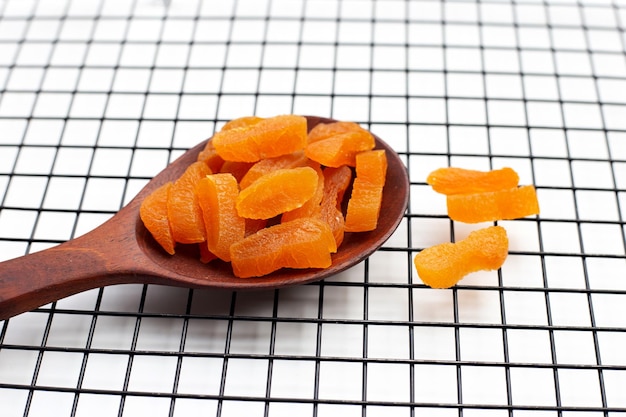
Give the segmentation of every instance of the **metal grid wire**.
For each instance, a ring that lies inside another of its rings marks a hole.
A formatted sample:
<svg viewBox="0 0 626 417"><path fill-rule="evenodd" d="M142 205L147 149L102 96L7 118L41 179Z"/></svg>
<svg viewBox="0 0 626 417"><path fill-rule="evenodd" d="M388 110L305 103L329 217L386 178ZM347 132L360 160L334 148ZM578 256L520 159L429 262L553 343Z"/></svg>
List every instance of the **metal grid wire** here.
<svg viewBox="0 0 626 417"><path fill-rule="evenodd" d="M406 162L411 181L410 207L399 228L386 245L361 264L324 282L272 291L237 293L135 285L114 286L75 295L0 323L0 416L357 416L626 416L626 279L624 216L626 181L626 3L622 0L387 0L204 0L0 0L0 259L7 259L49 247L92 229L111 216L167 163L235 116L291 113L316 115L360 122L391 144ZM502 270L472 274L448 291L424 287L412 266L412 256L424 247L461 238L477 227L449 221L443 200L425 184L427 172L448 165L485 169L510 166L519 171L522 183L537 186L542 215L501 223L510 235L510 254Z"/></svg>

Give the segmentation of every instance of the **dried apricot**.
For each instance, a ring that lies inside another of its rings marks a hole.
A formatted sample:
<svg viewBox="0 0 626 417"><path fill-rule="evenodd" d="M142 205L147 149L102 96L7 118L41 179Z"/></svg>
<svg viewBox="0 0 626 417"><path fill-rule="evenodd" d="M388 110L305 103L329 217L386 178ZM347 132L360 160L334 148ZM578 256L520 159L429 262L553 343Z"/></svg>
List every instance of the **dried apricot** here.
<svg viewBox="0 0 626 417"><path fill-rule="evenodd" d="M324 177L324 194L322 199L320 212L321 219L328 223L335 238L336 243L338 247L343 243L345 228L345 219L342 210L342 203L344 195L350 184L352 179L352 171L348 166L344 166L337 168L327 168L323 171Z"/></svg>
<svg viewBox="0 0 626 417"><path fill-rule="evenodd" d="M517 186L519 181L519 176L513 169L508 167L487 171L482 171L453 167L446 167L437 169L429 174L426 181L437 192L448 195L457 194L468 194L472 193L493 191L513 188Z"/></svg>
<svg viewBox="0 0 626 417"><path fill-rule="evenodd" d="M257 116L246 116L233 119L224 124L220 131L224 131L236 128L244 128L252 126L258 123L264 119Z"/></svg>
<svg viewBox="0 0 626 417"><path fill-rule="evenodd" d="M309 161L308 166L314 169L318 177L317 187L312 197L301 206L295 209L283 213L281 217L281 223L303 217L314 217L318 218L320 216L321 206L320 206L324 193L324 177L323 172L319 164L313 161Z"/></svg>
<svg viewBox="0 0 626 417"><path fill-rule="evenodd" d="M242 189L246 188L257 179L264 175L277 169L301 167L307 165L308 159L302 150L293 153L271 158L263 159L255 163L247 171L240 181L240 188Z"/></svg>
<svg viewBox="0 0 626 417"><path fill-rule="evenodd" d="M244 238L245 232L245 219L238 215L235 204L239 191L237 181L232 174L222 173L207 176L199 181L196 190L206 229L207 248L223 261L230 261L230 245L235 242Z"/></svg>
<svg viewBox="0 0 626 417"><path fill-rule="evenodd" d="M155 190L144 199L140 207L140 217L147 229L158 243L162 246L165 251L171 255L175 254L175 243L173 239L171 230L167 214L167 204L168 196L172 183L168 182Z"/></svg>
<svg viewBox="0 0 626 417"><path fill-rule="evenodd" d="M301 206L313 196L317 188L318 176L314 169L310 167L297 167L299 168L281 169L266 174L241 191L237 199L236 205L239 215L246 218L263 219L268 219Z"/></svg>
<svg viewBox="0 0 626 417"><path fill-rule="evenodd" d="M202 151L198 154L197 161L201 161L208 165L212 172L219 172L221 168L224 163L224 161L217 153L213 145L213 141L209 140Z"/></svg>
<svg viewBox="0 0 626 417"><path fill-rule="evenodd" d="M387 162L386 155L384 150L373 150L360 153L356 156L356 177L354 181L351 195L348 203L345 220L345 231L354 232L370 231L375 229L377 225L382 199L382 194L386 176Z"/></svg>
<svg viewBox="0 0 626 417"><path fill-rule="evenodd" d="M348 121L338 121L331 123L320 123L313 127L308 134L308 143L310 143L325 139L335 135L352 132L368 132L356 123Z"/></svg>
<svg viewBox="0 0 626 417"><path fill-rule="evenodd" d="M282 268L326 268L332 264L331 254L337 250L333 236L328 225L319 219L307 218L302 218L288 222L275 225L261 230L231 245L231 262L235 276L245 278L265 275Z"/></svg>
<svg viewBox="0 0 626 417"><path fill-rule="evenodd" d="M414 264L419 276L425 284L433 288L448 288L454 285L469 273L485 270L496 270L502 266L508 254L508 237L505 229L500 226L490 226L470 233L466 238L455 243L446 242L423 249L414 258Z"/></svg>
<svg viewBox="0 0 626 417"><path fill-rule="evenodd" d="M508 220L520 218L531 215L538 214L540 211L535 188L531 185L518 187L488 192L449 195L446 197L448 214L452 220L468 223L475 223L500 220Z"/></svg>
<svg viewBox="0 0 626 417"><path fill-rule="evenodd" d="M373 135L366 130L362 130L351 132L341 133L322 139L311 142L306 146L305 153L309 158L327 167L338 167L344 165L355 166L356 162L356 155L361 152L371 150L375 147L375 141Z"/></svg>
<svg viewBox="0 0 626 417"><path fill-rule="evenodd" d="M199 180L212 173L206 164L202 162L195 162L188 166L180 178L175 181L170 190L167 205L167 211L174 241L186 244L197 243L205 241L205 228L203 220L202 213L195 191L196 186Z"/></svg>
<svg viewBox="0 0 626 417"><path fill-rule="evenodd" d="M291 153L305 148L307 138L307 121L305 117L293 115L283 115L265 119L249 125L222 130L214 135L212 140L218 154L226 161L255 162L261 159L275 157Z"/></svg>

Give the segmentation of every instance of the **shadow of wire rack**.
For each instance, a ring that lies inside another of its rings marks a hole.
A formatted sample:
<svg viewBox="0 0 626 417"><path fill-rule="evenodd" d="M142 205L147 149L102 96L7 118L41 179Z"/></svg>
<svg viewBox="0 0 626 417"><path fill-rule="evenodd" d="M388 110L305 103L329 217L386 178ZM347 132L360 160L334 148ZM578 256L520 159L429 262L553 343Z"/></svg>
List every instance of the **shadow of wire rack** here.
<svg viewBox="0 0 626 417"><path fill-rule="evenodd" d="M360 122L386 140L405 159L411 180L411 203L401 227L384 247L353 269L320 283L270 292L244 293L196 291L154 286L120 286L85 292L0 323L0 412L1 416L294 416L617 416L626 414L626 277L624 215L626 176L626 66L624 30L626 10L624 1L285 0L173 1L168 7L156 0L0 0L0 258L7 259L46 248L90 230L112 215L172 159L235 116L290 113L319 115ZM520 173L521 182L537 186L542 215L503 223L511 240L509 257L501 270L472 274L450 291L425 288L412 267L412 256L424 247L461 238L476 227L449 221L443 200L424 183L429 171L447 165L484 169L511 166Z"/></svg>

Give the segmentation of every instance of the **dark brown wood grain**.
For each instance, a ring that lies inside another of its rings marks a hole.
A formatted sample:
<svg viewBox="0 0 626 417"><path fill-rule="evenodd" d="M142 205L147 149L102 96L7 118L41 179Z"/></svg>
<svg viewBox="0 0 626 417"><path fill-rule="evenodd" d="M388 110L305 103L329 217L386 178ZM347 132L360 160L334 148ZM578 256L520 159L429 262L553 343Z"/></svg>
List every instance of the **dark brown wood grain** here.
<svg viewBox="0 0 626 417"><path fill-rule="evenodd" d="M207 265L199 262L197 253L190 248L178 247L176 255L170 256L158 246L139 218L139 207L145 196L166 182L175 180L196 157L207 141L202 142L184 154L148 183L132 201L108 221L87 234L49 249L0 263L0 321L68 296L90 289L122 283L150 283L195 288L208 287L238 290L275 288L320 280L342 271L360 262L370 255L386 241L399 225L408 204L409 184L406 168L396 153L381 138L376 138L377 149L385 149L388 159L388 171L378 227L373 232L347 233L339 250L333 257L333 266L322 270L317 269L299 270L285 269L260 278L241 279L234 277L229 264L216 260ZM331 119L307 116L309 129L321 122L331 122Z"/></svg>

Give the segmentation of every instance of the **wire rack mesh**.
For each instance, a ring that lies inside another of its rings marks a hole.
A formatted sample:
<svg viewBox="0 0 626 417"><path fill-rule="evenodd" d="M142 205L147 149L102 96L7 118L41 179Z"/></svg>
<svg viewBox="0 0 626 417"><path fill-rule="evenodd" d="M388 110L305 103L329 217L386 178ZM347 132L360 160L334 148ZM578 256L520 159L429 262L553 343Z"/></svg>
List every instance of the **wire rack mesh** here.
<svg viewBox="0 0 626 417"><path fill-rule="evenodd" d="M309 114L359 122L387 141L404 159L412 182L409 208L396 234L379 250L358 266L322 282L279 290L252 292L202 291L157 286L123 285L88 291L0 322L0 415L5 416L294 416L473 416L626 416L626 278L624 213L626 178L626 4L621 0L447 0L233 0L216 2L193 0L0 0L0 258L4 260L47 248L91 230L118 211L158 170L230 119L244 115ZM501 223L510 235L510 255L501 270L471 274L450 290L434 290L424 286L412 267L412 257L424 247L465 237L475 227L450 221L443 201L424 181L430 170L448 165L479 169L512 166L525 184L536 184L542 215Z"/></svg>

